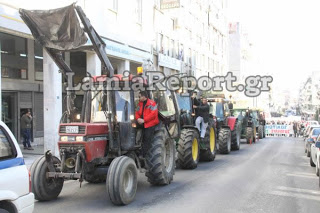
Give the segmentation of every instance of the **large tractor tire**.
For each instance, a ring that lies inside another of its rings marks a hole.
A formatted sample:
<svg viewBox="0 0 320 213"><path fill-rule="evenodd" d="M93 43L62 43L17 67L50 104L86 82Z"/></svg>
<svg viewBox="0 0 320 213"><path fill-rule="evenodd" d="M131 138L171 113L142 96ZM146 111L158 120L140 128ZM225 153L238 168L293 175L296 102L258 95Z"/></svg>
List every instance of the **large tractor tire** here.
<svg viewBox="0 0 320 213"><path fill-rule="evenodd" d="M240 123L237 121L236 121L234 129L231 133L232 141L231 149L234 150L240 150L240 146L241 132L241 123Z"/></svg>
<svg viewBox="0 0 320 213"><path fill-rule="evenodd" d="M203 161L214 161L214 160L216 156L216 132L214 127L212 123L209 122L209 124L206 130L205 138L204 140L206 147L206 149L200 150L200 160Z"/></svg>
<svg viewBox="0 0 320 213"><path fill-rule="evenodd" d="M257 127L255 125L253 128L253 142L256 143Z"/></svg>
<svg viewBox="0 0 320 213"><path fill-rule="evenodd" d="M231 150L231 133L230 129L224 128L222 128L219 133L218 141L219 145L219 152L222 154L229 154Z"/></svg>
<svg viewBox="0 0 320 213"><path fill-rule="evenodd" d="M177 153L178 151L178 165L183 169L192 169L196 168L199 160L199 149L200 151L199 144L199 136L198 132L194 129L183 129L181 132L180 138L178 144Z"/></svg>
<svg viewBox="0 0 320 213"><path fill-rule="evenodd" d="M134 160L126 156L121 156L114 159L111 163L108 172L107 177L106 186L111 202L116 205L126 205L130 203L134 200L137 191L138 173L137 168Z"/></svg>
<svg viewBox="0 0 320 213"><path fill-rule="evenodd" d="M266 132L265 134L266 129L265 131L265 125L263 125L263 138L267 137L266 136Z"/></svg>
<svg viewBox="0 0 320 213"><path fill-rule="evenodd" d="M35 196L35 199L41 201L45 201L52 200L57 198L61 191L63 186L64 180L63 178L48 178L46 174L48 171L49 173L48 165L44 156L42 156L34 162L30 169L31 176L32 190ZM54 156L52 156L53 162L53 164L59 164L61 163L59 159Z"/></svg>
<svg viewBox="0 0 320 213"><path fill-rule="evenodd" d="M264 127L261 125L259 125L258 130L259 139L263 139L264 135L263 137L264 133Z"/></svg>
<svg viewBox="0 0 320 213"><path fill-rule="evenodd" d="M150 141L146 157L146 164L147 169L146 176L148 177L148 181L153 185L168 185L173 180L173 176L175 171L175 144L173 140L169 136L165 128L160 129L155 131L154 137L152 141Z"/></svg>
<svg viewBox="0 0 320 213"><path fill-rule="evenodd" d="M254 131L253 133L253 128L251 127L247 127L246 130L246 138L247 144L249 144L251 140L251 144L253 142L254 134L253 136Z"/></svg>

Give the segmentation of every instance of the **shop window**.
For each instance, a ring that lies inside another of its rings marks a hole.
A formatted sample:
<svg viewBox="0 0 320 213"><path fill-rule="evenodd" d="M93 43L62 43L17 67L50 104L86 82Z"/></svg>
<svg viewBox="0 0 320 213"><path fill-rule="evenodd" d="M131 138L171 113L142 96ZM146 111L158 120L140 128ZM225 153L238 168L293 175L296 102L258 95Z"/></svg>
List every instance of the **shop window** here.
<svg viewBox="0 0 320 213"><path fill-rule="evenodd" d="M24 79L28 79L28 74L27 70L28 66L27 43L27 39L7 34L3 33L0 33L1 51L0 50L1 56L1 74L2 78Z"/></svg>
<svg viewBox="0 0 320 213"><path fill-rule="evenodd" d="M43 80L43 49L41 45L36 42L35 41L34 47L35 67L35 80Z"/></svg>

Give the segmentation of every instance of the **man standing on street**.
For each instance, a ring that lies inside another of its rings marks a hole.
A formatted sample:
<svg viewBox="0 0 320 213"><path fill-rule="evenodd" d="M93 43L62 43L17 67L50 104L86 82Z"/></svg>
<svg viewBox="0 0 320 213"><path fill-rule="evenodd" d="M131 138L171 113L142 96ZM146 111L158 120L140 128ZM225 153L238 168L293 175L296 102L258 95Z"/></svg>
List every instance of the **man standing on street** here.
<svg viewBox="0 0 320 213"><path fill-rule="evenodd" d="M293 126L294 136L295 137L297 137L297 133L298 129L297 122L294 122Z"/></svg>
<svg viewBox="0 0 320 213"><path fill-rule="evenodd" d="M158 113L157 105L155 101L148 99L146 91L140 91L139 96L139 102L136 113L135 114L135 119L136 119L139 126L143 128L143 144L146 148L153 138L154 133L156 125L159 124ZM144 148L144 150L148 150L146 149Z"/></svg>
<svg viewBox="0 0 320 213"><path fill-rule="evenodd" d="M202 99L202 104L199 106L194 105L193 107L197 109L198 115L197 119L196 120L196 126L201 134L200 135L201 138L204 139L206 131L207 125L208 127L209 115L209 108L210 108L207 102L207 99L205 98ZM201 129L200 127L201 125Z"/></svg>
<svg viewBox="0 0 320 213"><path fill-rule="evenodd" d="M21 126L23 137L23 143L24 149L33 150L30 143L31 135L31 126L32 118L30 110L28 110L21 118Z"/></svg>

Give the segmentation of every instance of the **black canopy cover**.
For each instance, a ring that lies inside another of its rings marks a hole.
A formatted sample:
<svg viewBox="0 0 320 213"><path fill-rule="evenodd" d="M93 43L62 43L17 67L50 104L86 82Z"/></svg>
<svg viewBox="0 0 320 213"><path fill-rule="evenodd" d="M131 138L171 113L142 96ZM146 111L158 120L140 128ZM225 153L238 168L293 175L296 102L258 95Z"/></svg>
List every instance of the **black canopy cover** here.
<svg viewBox="0 0 320 213"><path fill-rule="evenodd" d="M87 38L84 31L80 26L80 23L75 10L75 4L65 7L56 9L48 10L30 10L20 9L19 12L21 17L24 21L31 31L35 39L42 45L46 47L63 51L66 51L78 48L83 45L87 42Z"/></svg>

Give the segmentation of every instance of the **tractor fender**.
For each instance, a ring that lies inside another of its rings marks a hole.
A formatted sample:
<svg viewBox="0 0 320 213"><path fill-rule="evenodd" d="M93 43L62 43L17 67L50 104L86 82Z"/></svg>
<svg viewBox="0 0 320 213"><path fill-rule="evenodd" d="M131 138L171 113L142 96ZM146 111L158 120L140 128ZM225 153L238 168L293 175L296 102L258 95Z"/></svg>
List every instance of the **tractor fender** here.
<svg viewBox="0 0 320 213"><path fill-rule="evenodd" d="M237 120L237 118L233 117L229 117L228 120L228 126L229 126L231 131L233 131L235 126L235 124Z"/></svg>
<svg viewBox="0 0 320 213"><path fill-rule="evenodd" d="M229 129L230 129L231 131L230 126L229 126L224 125L220 127L226 129L224 128Z"/></svg>
<svg viewBox="0 0 320 213"><path fill-rule="evenodd" d="M192 125L185 125L181 128L184 129L193 129L196 130L200 135L200 133L197 127Z"/></svg>

